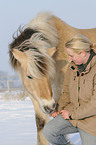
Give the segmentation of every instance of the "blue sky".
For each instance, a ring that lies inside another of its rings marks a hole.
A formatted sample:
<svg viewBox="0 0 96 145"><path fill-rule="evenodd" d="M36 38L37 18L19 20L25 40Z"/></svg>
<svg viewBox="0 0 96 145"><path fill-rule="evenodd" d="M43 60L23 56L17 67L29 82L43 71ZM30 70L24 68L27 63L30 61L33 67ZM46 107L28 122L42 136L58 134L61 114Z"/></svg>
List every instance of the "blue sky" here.
<svg viewBox="0 0 96 145"><path fill-rule="evenodd" d="M21 24L22 26L27 24L30 20L34 18L38 12L43 11L49 11L53 13L53 14L57 16L70 25L77 28L92 28L96 27L96 0L2 0L4 1L0 1L0 71L4 71L8 72L9 75L14 74L13 68L12 70L9 63L8 46L12 41L12 34L17 30L19 25Z"/></svg>

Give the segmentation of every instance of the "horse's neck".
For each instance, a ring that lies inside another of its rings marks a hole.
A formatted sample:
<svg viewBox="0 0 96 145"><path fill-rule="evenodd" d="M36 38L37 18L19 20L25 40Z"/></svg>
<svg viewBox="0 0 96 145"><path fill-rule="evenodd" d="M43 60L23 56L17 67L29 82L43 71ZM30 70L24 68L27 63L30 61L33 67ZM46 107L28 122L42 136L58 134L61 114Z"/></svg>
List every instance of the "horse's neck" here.
<svg viewBox="0 0 96 145"><path fill-rule="evenodd" d="M65 42L69 40L69 38L70 38L78 32L79 32L79 29L73 27L69 25L57 17L54 17L54 18L58 32L58 35L61 41L63 40Z"/></svg>
<svg viewBox="0 0 96 145"><path fill-rule="evenodd" d="M67 61L68 59L65 48L65 43L73 36L79 34L83 35L87 37L88 37L91 42L96 43L96 40L94 39L96 36L96 29L80 29L74 28L64 22L60 19L56 17L54 17L55 25L56 29L57 27L58 35L58 47L57 45L58 50L55 55L54 58L56 62L56 69L57 67L56 73L57 71L56 75L56 79L53 82L53 88L54 96L56 96L57 100L59 95L60 97L61 91L63 86L62 86L64 78L64 75L66 71L68 64L67 66L68 62Z"/></svg>
<svg viewBox="0 0 96 145"><path fill-rule="evenodd" d="M88 37L88 38L91 42L96 43L96 40L94 39L96 36L96 28L86 29L81 29L75 28L69 25L57 17L54 17L54 18L56 25L56 26L58 30L58 34L61 41L64 41L64 44L72 37L75 35L80 34L85 36Z"/></svg>
<svg viewBox="0 0 96 145"><path fill-rule="evenodd" d="M63 21L57 17L52 18L54 19L56 30L57 28L58 34L58 44L57 48L58 48L57 54L55 58L57 60L65 60L63 59L67 60L68 59L67 56L65 49L65 44L68 40L69 39L74 35L77 33L78 29L74 28L67 24Z"/></svg>

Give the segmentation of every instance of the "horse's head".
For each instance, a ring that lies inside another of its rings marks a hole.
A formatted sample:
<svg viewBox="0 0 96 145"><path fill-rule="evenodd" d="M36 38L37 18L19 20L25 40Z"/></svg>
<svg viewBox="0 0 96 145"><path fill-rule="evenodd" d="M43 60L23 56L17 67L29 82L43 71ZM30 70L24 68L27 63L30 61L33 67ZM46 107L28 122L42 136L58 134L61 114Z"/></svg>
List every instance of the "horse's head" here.
<svg viewBox="0 0 96 145"><path fill-rule="evenodd" d="M54 62L51 57L48 56L48 59L45 55L45 59L44 56L39 52L37 52L37 49L32 48L23 52L16 49L12 49L11 51L13 55L15 60L13 61L17 61L19 62L15 62L19 64L18 68L17 68L20 74L25 88L36 100L40 106L43 111L43 112L50 113L56 108L56 104L54 98L53 100L53 95L51 87L51 80L55 75L55 66ZM51 51L55 52L55 48L51 48L53 49ZM49 62L49 67L48 65ZM35 52L35 56L34 54ZM49 60L50 58L50 62Z"/></svg>
<svg viewBox="0 0 96 145"><path fill-rule="evenodd" d="M10 51L10 60L12 65L19 73L21 75L22 81L26 90L31 94L38 103L40 107L43 111L44 112L49 114L53 112L54 111L56 107L56 103L53 97L53 95L51 87L51 82L53 78L54 78L56 73L55 68L55 62L52 56L56 51L56 46L58 42L57 37L56 39L57 36L55 28L50 27L50 26L47 22L47 26L45 25L46 26L43 25L42 29L39 30L38 25L37 23L37 28L33 29L29 27L33 26L30 24L24 31L20 32L20 35L13 39L15 40L10 44L10 48L9 53ZM33 20L32 24L36 23ZM50 30L47 29L50 28Z"/></svg>

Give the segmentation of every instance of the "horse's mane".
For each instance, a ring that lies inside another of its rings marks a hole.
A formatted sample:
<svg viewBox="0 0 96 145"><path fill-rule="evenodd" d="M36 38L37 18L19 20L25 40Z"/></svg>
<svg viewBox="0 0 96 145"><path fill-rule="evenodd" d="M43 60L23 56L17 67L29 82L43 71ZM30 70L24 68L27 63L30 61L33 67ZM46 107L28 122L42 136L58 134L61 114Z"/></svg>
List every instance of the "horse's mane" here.
<svg viewBox="0 0 96 145"><path fill-rule="evenodd" d="M27 57L27 61L28 71L32 76L39 77L42 75L48 75L52 77L54 75L55 71L54 61L52 57L50 56L49 55L47 49L51 49L53 47L57 47L58 41L58 36L56 27L53 27L50 23L50 22L55 24L54 20L53 19L54 16L52 14L48 13L39 13L36 18L35 18L28 24L24 30L19 28L18 31L17 30L17 38L13 37L14 40L13 41L10 45L9 47L10 47L9 51L10 57L10 61L12 65L12 67L16 69L20 68L20 64L14 57L11 51L13 49L18 49L23 52L26 53ZM19 31L20 34L18 36L18 32Z"/></svg>

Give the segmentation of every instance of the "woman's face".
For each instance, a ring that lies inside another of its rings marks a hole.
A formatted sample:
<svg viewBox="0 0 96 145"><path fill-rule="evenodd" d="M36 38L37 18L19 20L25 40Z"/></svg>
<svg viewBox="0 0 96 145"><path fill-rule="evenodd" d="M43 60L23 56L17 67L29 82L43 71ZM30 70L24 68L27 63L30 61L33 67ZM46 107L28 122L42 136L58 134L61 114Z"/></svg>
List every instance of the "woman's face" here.
<svg viewBox="0 0 96 145"><path fill-rule="evenodd" d="M76 65L79 65L85 63L86 59L86 58L85 55L86 57L86 53L87 52L83 51L79 54L78 54L71 49L70 48L66 48L67 54L68 54L69 62L73 61Z"/></svg>

